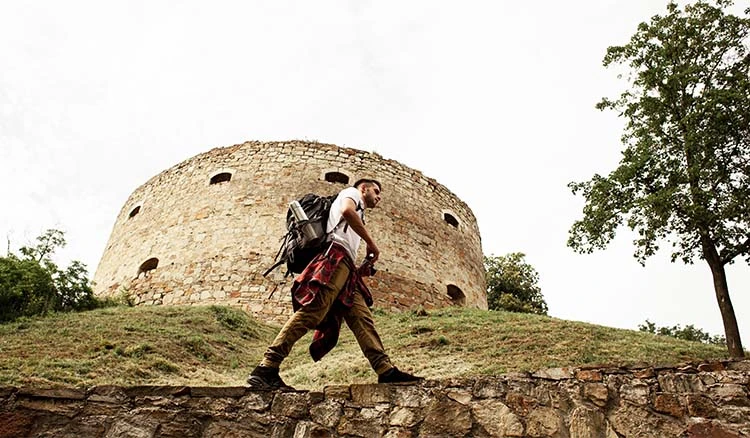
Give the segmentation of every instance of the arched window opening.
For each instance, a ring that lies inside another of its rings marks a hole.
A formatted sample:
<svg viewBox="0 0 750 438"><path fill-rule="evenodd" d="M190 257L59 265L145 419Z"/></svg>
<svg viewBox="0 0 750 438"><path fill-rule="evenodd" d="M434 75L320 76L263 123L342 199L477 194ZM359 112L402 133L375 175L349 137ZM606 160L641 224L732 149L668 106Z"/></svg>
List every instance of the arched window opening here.
<svg viewBox="0 0 750 438"><path fill-rule="evenodd" d="M459 224L458 220L454 216L449 213L444 213L443 216L445 222L452 226L456 228L458 228Z"/></svg>
<svg viewBox="0 0 750 438"><path fill-rule="evenodd" d="M225 182L229 182L231 180L232 174L228 172L221 172L211 177L210 181L210 185L217 184Z"/></svg>
<svg viewBox="0 0 750 438"><path fill-rule="evenodd" d="M447 287L447 293L450 298L453 305L458 306L464 306L466 301L465 295L461 289L454 285L450 284Z"/></svg>
<svg viewBox="0 0 750 438"><path fill-rule="evenodd" d="M325 174L325 181L334 183L338 183L346 185L349 183L349 177L341 172L329 172Z"/></svg>
<svg viewBox="0 0 750 438"><path fill-rule="evenodd" d="M157 268L159 260L156 258L150 258L141 264L138 270L137 277L140 277L142 273L146 276L149 275L149 272L154 270Z"/></svg>
<svg viewBox="0 0 750 438"><path fill-rule="evenodd" d="M140 206L141 205L137 206L129 213L129 218L132 218L140 212Z"/></svg>

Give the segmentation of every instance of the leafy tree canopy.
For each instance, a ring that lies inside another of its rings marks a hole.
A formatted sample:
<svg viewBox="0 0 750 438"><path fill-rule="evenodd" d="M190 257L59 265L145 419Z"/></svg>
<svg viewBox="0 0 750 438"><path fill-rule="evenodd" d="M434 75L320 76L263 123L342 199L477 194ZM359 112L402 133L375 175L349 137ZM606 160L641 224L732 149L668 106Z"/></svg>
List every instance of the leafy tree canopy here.
<svg viewBox="0 0 750 438"><path fill-rule="evenodd" d="M20 256L10 253L5 257L0 257L0 322L7 321L23 316L42 314L52 311L63 311L91 309L103 305L93 295L89 282L85 265L78 261L73 261L66 269L60 269L51 259L56 249L65 246L64 232L58 230L50 229L36 239L36 245L19 248Z"/></svg>
<svg viewBox="0 0 750 438"><path fill-rule="evenodd" d="M665 326L661 327L657 327L655 323L651 322L647 319L643 324L638 325L639 331L665 336L668 336L684 340L704 343L708 344L725 345L726 341L725 336L716 335L712 335L690 324L683 327L678 324L671 327Z"/></svg>
<svg viewBox="0 0 750 438"><path fill-rule="evenodd" d="M743 355L734 313L729 296L724 266L738 258L750 259L750 55L748 51L750 20L725 13L732 0L718 0L713 4L701 0L680 9L676 3L668 3L666 16L653 16L649 23L641 23L627 45L608 47L603 66L622 65L630 72L624 76L630 86L617 99L604 98L596 107L602 110L613 110L627 120L622 139L625 149L618 167L606 177L596 174L588 181L570 183L569 188L586 198L582 219L574 222L567 244L577 251L586 253L605 248L622 224L637 232L635 257L643 264L665 242L671 243L671 259L691 263L697 258L705 260L710 266L731 354L737 358Z"/></svg>
<svg viewBox="0 0 750 438"><path fill-rule="evenodd" d="M484 257L484 266L486 271L488 306L491 310L503 310L515 312L540 314L546 315L548 310L547 305L537 284L539 277L537 271L524 260L525 254L517 252L501 256Z"/></svg>

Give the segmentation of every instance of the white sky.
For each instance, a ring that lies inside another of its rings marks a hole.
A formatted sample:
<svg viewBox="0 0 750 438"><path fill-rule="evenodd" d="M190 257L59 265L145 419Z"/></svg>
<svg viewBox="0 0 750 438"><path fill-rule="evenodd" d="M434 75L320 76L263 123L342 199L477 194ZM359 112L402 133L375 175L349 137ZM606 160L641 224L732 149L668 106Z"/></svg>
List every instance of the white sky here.
<svg viewBox="0 0 750 438"><path fill-rule="evenodd" d="M666 0L504 1L313 1L17 1L0 3L0 237L15 249L49 228L64 229L69 245L57 258L62 265L73 259L84 261L93 275L119 210L133 190L155 174L201 152L250 140L314 140L375 152L423 172L452 190L471 207L479 223L485 255L521 251L539 273L542 291L554 317L633 329L647 318L659 325L692 324L713 334L724 334L707 264L670 264L667 252L651 258L644 269L633 258L632 236L623 230L607 250L581 256L565 246L569 227L580 217L583 199L572 196L566 183L588 179L595 173L608 174L619 161L622 120L593 108L602 96L617 96L627 85L600 64L607 46L626 43L640 22L665 11ZM745 347L750 346L750 268L742 261L729 268L729 286Z"/></svg>

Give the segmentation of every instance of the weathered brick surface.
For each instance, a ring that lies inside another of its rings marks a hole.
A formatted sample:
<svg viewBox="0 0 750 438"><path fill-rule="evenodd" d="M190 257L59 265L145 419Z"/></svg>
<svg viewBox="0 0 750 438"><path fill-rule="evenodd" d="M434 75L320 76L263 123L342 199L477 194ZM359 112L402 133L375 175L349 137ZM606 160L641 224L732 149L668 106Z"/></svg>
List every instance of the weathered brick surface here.
<svg viewBox="0 0 750 438"><path fill-rule="evenodd" d="M229 304L238 306L268 321L283 321L290 311L289 299L290 277L284 278L285 268L279 268L268 277L261 275L272 263L284 231L284 220L288 203L306 193L332 194L344 188L344 184L324 181L326 173L334 171L347 174L350 184L360 177L375 177L383 183L383 200L378 208L367 212L367 222L382 252L377 275L367 280L376 297L376 306L392 310L410 309L419 306L431 308L458 304L487 309L480 236L475 217L467 205L442 185L418 171L376 154L332 145L299 141L269 143L251 142L215 149L188 159L155 176L132 193L117 217L109 240L94 277L95 291L99 296L116 296L126 291L137 304ZM222 172L232 173L231 181L209 185L211 176ZM448 285L456 286L466 297L458 303L448 295ZM159 259L156 269L139 274L140 265L152 258ZM456 218L459 223L456 228L445 221L445 212Z"/></svg>
<svg viewBox="0 0 750 438"><path fill-rule="evenodd" d="M560 437L577 438L680 437L709 438L750 436L750 416L746 388L739 383L750 377L749 360L706 364L695 369L659 368L659 377L644 378L641 369L599 369L602 383L590 381L590 374L571 368L573 378L551 379L558 371L546 370L530 375L513 375L428 381L413 385L359 385L330 387L321 392L254 392L245 388L167 387L122 388L105 386L79 391L0 388L0 437L84 437L91 438L160 437L164 438L297 437ZM709 388L683 383L692 381L688 376L715 383ZM735 369L730 379L719 374L726 369ZM643 388L650 388L646 397Z"/></svg>

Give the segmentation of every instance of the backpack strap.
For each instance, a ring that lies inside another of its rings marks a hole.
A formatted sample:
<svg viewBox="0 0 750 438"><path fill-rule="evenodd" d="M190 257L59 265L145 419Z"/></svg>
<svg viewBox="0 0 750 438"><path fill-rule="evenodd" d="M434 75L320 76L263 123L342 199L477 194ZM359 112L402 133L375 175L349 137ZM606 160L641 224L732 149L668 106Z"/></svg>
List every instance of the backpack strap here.
<svg viewBox="0 0 750 438"><path fill-rule="evenodd" d="M265 277L271 272L278 267L284 263L285 263L285 260L282 259L273 264L268 270L264 272L263 277Z"/></svg>
<svg viewBox="0 0 750 438"><path fill-rule="evenodd" d="M289 240L293 238L293 233L291 229L283 236L281 240L282 242L278 251L274 259L275 263L267 270L264 272L263 277L265 277L271 272L279 266L287 261L286 257L282 256L282 254L289 241Z"/></svg>
<svg viewBox="0 0 750 438"><path fill-rule="evenodd" d="M361 218L363 222L364 224L365 222L364 213L365 209L362 207L361 202L358 202L356 207L355 212L362 211ZM346 233L348 229L349 225L347 221L344 228L342 232ZM337 225L332 231L332 232L340 225L340 221ZM345 221L345 220L342 215L342 217L341 221Z"/></svg>

